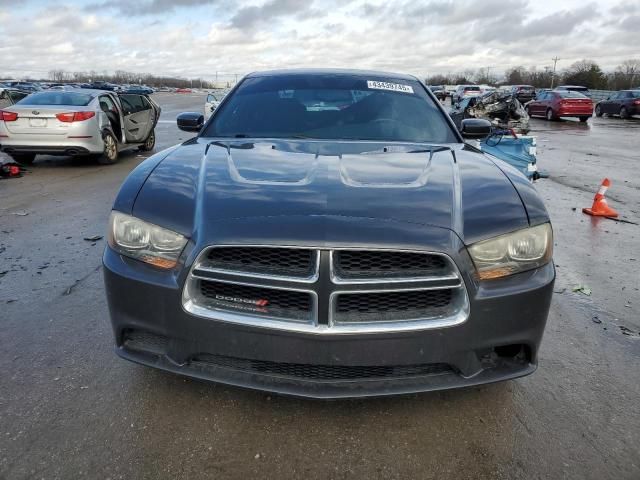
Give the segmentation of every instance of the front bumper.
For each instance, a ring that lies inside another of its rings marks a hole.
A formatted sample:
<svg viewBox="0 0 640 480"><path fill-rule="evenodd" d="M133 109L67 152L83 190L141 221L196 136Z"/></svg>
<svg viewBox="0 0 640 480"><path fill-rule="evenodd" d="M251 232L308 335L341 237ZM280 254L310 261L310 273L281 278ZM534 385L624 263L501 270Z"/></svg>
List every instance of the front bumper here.
<svg viewBox="0 0 640 480"><path fill-rule="evenodd" d="M532 373L536 369L538 348L542 338L551 299L555 273L553 265L483 285L468 285L472 313L464 324L447 328L406 332L323 335L285 331L235 324L195 316L183 311L181 300L182 287L179 275L158 270L122 256L107 247L104 256L104 277L118 355L134 362L197 378L233 385L305 397L330 398L373 396L419 392L475 385L511 379Z"/></svg>

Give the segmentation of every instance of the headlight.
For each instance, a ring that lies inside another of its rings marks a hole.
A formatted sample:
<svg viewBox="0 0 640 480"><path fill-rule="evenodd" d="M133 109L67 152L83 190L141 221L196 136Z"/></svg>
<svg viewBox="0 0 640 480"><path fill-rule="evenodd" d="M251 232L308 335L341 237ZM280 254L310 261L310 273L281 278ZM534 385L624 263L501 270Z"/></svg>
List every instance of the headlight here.
<svg viewBox="0 0 640 480"><path fill-rule="evenodd" d="M483 280L503 277L543 266L551 260L553 248L553 239L551 225L548 223L525 229L473 244L468 248L477 270L479 279Z"/></svg>
<svg viewBox="0 0 640 480"><path fill-rule="evenodd" d="M184 236L169 230L143 221L134 217L113 210L110 217L108 240L109 245L117 252L128 257L165 269L174 268L187 240Z"/></svg>

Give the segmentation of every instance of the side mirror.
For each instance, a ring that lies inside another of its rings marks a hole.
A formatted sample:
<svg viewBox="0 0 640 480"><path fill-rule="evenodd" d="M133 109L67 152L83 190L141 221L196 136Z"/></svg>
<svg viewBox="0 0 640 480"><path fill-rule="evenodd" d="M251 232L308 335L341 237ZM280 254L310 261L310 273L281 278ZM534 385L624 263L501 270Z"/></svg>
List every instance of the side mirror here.
<svg viewBox="0 0 640 480"><path fill-rule="evenodd" d="M185 112L177 115L177 125L179 129L184 131L191 132L199 132L202 128L204 124L204 117L201 113L195 112Z"/></svg>
<svg viewBox="0 0 640 480"><path fill-rule="evenodd" d="M492 124L488 120L475 118L471 118L467 119L462 119L460 131L464 139L483 139L487 137L491 134L492 128Z"/></svg>

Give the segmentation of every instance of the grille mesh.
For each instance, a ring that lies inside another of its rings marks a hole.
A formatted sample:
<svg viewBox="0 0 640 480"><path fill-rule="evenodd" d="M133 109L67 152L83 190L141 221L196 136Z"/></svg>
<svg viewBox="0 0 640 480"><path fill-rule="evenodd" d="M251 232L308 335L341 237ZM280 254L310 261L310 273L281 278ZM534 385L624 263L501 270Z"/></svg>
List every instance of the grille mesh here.
<svg viewBox="0 0 640 480"><path fill-rule="evenodd" d="M273 316L285 318L308 319L312 313L312 301L309 293L287 290L231 284L215 281L200 280L199 289L203 297L207 298L214 307L225 310L261 314L267 316ZM266 305L261 305L261 301L266 301Z"/></svg>
<svg viewBox="0 0 640 480"><path fill-rule="evenodd" d="M446 261L441 257L437 255L409 252L383 251L344 250L334 252L334 267L338 276L345 279L380 278L398 278L425 277L441 275L448 273L448 266Z"/></svg>
<svg viewBox="0 0 640 480"><path fill-rule="evenodd" d="M123 338L123 343L125 347L134 350L142 351L157 354L165 354L168 346L168 338L166 337L149 332L138 330L125 330Z"/></svg>
<svg viewBox="0 0 640 480"><path fill-rule="evenodd" d="M452 289L447 289L435 290L409 291L370 293L344 294L338 295L335 313L336 321L345 322L382 321L416 319L433 317L441 315L447 311L452 299Z"/></svg>
<svg viewBox="0 0 640 480"><path fill-rule="evenodd" d="M216 268L242 272L306 278L314 274L315 267L316 251L307 249L255 247L220 247L211 249L207 256L209 265Z"/></svg>
<svg viewBox="0 0 640 480"><path fill-rule="evenodd" d="M448 364L433 364L390 366L359 366L298 364L253 360L218 355L202 354L192 360L192 365L197 367L206 368L210 366L228 368L265 375L274 375L291 378L319 380L347 380L406 377L449 373L453 371Z"/></svg>

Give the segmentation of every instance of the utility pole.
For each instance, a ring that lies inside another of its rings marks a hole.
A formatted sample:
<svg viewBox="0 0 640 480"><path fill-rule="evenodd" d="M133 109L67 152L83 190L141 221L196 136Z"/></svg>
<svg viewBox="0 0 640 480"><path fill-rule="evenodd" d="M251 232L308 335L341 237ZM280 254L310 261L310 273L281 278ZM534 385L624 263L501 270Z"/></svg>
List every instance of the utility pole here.
<svg viewBox="0 0 640 480"><path fill-rule="evenodd" d="M554 62L552 74L551 85L551 89L553 89L554 85L555 75L556 69L556 65L559 59L557 56L551 59L554 61Z"/></svg>

